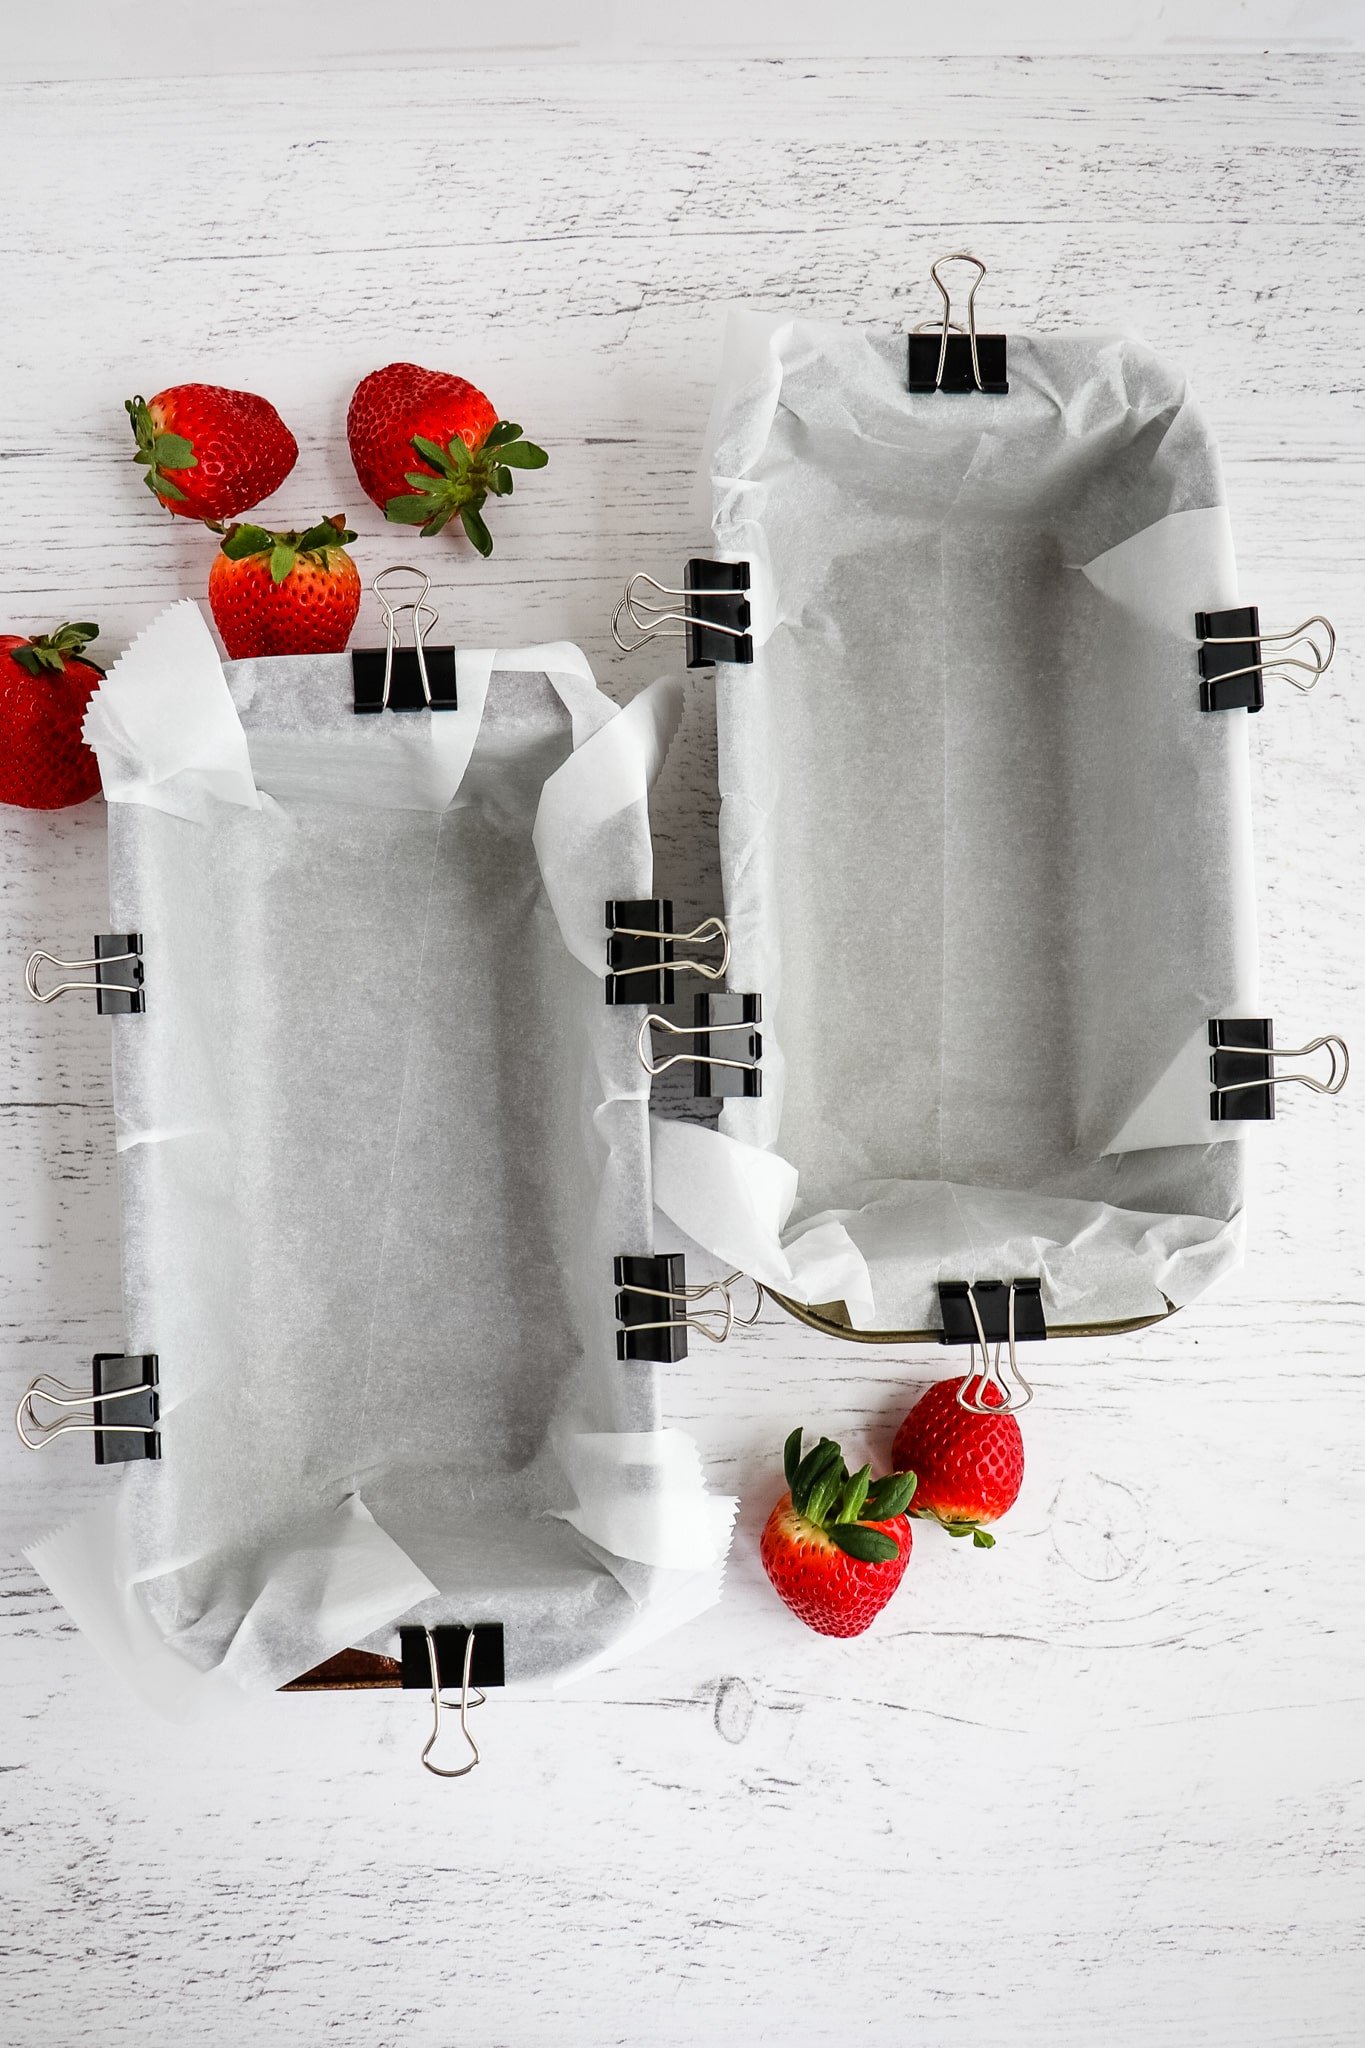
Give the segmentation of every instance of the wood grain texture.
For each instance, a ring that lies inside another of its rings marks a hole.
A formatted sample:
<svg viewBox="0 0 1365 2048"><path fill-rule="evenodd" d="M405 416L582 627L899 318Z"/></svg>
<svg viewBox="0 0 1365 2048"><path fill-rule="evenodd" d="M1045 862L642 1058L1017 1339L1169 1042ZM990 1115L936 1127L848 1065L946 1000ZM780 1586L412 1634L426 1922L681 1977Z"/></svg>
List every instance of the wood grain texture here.
<svg viewBox="0 0 1365 2048"><path fill-rule="evenodd" d="M744 1505L723 1605L621 1670L547 1701L493 1701L483 1718L486 1769L440 1788L416 1770L422 1707L400 1696L273 1700L219 1732L146 1726L17 1555L17 1544L97 1497L104 1483L77 1449L29 1459L0 1437L0 1775L6 2048L251 2048L276 2041L429 2044L832 2042L872 2028L929 2048L1128 2044L1345 2048L1359 2039L1365 1778L1357 1735L1365 1692L1365 1411L1361 1159L1365 1094L1293 1103L1261 1137L1250 1263L1211 1299L1155 1330L1040 1357L1024 1495L989 1558L921 1533L905 1592L858 1644L811 1639L767 1595L754 1552L783 1434L798 1419L883 1455L911 1388L942 1369L937 1353L841 1347L778 1317L676 1372L672 1412ZM1363 1045L1359 649L1365 645L1362 60L1188 58L594 66L15 88L0 99L19 203L0 208L0 521L4 626L97 616L111 653L172 597L202 594L210 543L153 507L127 458L121 398L191 374L268 391L299 433L301 464L271 508L287 518L350 509L367 577L397 552L350 475L340 424L355 377L397 354L463 369L555 452L501 516L494 560L427 547L445 625L466 645L576 637L613 694L629 696L650 671L610 650L609 604L630 568L671 569L699 533L689 495L728 300L906 321L933 309L927 261L964 240L990 263L989 312L1018 327L1129 320L1189 368L1223 447L1245 593L1278 621L1325 609L1343 650L1311 702L1277 698L1252 728L1266 1001L1291 1034L1337 1027ZM98 804L54 819L0 812L0 1335L6 1400L39 1369L69 1371L118 1332L117 1231L106 1042L100 1019L25 1003L18 972L33 943L84 943L104 914L103 819ZM710 686L696 677L657 800L658 880L690 913L717 907Z"/></svg>

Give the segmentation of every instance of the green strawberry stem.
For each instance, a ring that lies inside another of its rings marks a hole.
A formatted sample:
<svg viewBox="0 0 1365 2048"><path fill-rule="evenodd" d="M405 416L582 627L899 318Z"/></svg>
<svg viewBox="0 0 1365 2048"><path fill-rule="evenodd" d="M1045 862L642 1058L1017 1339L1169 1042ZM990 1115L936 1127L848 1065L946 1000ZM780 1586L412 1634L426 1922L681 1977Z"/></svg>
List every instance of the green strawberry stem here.
<svg viewBox="0 0 1365 2048"><path fill-rule="evenodd" d="M146 469L145 484L159 499L184 499L187 494L167 475L167 471L184 471L198 466L192 443L183 436L168 432L157 432L144 397L139 395L125 403L137 444L136 462Z"/></svg>
<svg viewBox="0 0 1365 2048"><path fill-rule="evenodd" d="M92 622L76 622L62 625L46 635L36 636L25 645L13 650L13 660L33 677L64 673L68 656L83 656L86 646L98 636L99 626Z"/></svg>
<svg viewBox="0 0 1365 2048"><path fill-rule="evenodd" d="M915 1518L934 1522L947 1531L950 1536L957 1538L971 1536L974 1547L985 1549L994 1548L996 1539L991 1532L974 1520L953 1521L940 1515L936 1510L926 1508L911 1510Z"/></svg>
<svg viewBox="0 0 1365 2048"><path fill-rule="evenodd" d="M514 487L513 469L543 469L550 458L545 450L522 438L522 428L513 422L498 421L474 451L456 434L444 449L423 435L412 436L412 447L430 468L404 473L412 491L388 499L384 514L392 522L419 526L424 537L435 535L458 513L466 535L481 556L491 555L493 541L481 512L489 495L511 495Z"/></svg>
<svg viewBox="0 0 1365 2048"><path fill-rule="evenodd" d="M239 561L256 556L269 556L272 581L277 584L285 581L301 556L319 562L324 568L330 551L344 546L357 537L347 526L344 514L329 517L302 531L272 531L250 522L234 523L225 530L221 550L230 560ZM215 531L224 532L220 526L214 526Z"/></svg>
<svg viewBox="0 0 1365 2048"><path fill-rule="evenodd" d="M838 1445L822 1437L814 1449L802 1456L803 1429L797 1427L784 1444L784 1470L793 1505L797 1512L821 1529L846 1555L866 1563L884 1562L899 1556L899 1544L883 1530L868 1524L888 1521L906 1512L916 1486L914 1473L894 1473L872 1482L870 1464L850 1476Z"/></svg>

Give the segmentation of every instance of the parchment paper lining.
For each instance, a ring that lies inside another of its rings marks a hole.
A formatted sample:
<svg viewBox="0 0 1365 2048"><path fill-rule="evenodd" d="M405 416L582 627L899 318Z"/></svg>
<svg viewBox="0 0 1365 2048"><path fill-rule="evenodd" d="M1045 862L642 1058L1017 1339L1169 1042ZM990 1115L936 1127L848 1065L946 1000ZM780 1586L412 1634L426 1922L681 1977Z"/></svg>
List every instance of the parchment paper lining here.
<svg viewBox="0 0 1365 2048"><path fill-rule="evenodd" d="M662 1424L657 1372L615 1361L610 1255L652 1248L647 1098L630 1015L603 1004L602 901L652 886L646 793L678 718L676 685L647 690L622 714L599 694L577 649L458 656L464 736L431 715L356 719L345 656L240 664L227 673L260 797L255 805L174 776L128 778L136 793L110 804L112 925L142 930L149 1005L113 1038L129 1348L161 1357L163 1461L126 1471L114 1506L34 1547L38 1568L141 1688L169 1711L283 1681L349 1642L392 1650L401 1618L503 1621L511 1679L545 1679L603 1658L655 1609L674 1622L715 1597L735 1503L708 1494L694 1446ZM194 636L182 617L172 636L179 658Z"/></svg>
<svg viewBox="0 0 1365 2048"><path fill-rule="evenodd" d="M1217 454L1181 379L1138 342L1113 336L1011 337L1009 397L908 395L902 335L750 318L732 331L710 440L714 528L720 554L752 563L757 644L753 668L717 668L722 865L735 987L763 993L764 1096L723 1106L719 1132L738 1146L655 1176L659 1206L710 1249L751 1170L745 1148L776 1149L799 1176L779 1247L789 1256L810 1228L845 1233L843 1282L856 1327L934 1328L937 1280L1041 1273L1054 1321L1112 1321L1189 1299L1238 1255L1241 1147L1208 1118L1207 1019L1255 1012L1257 983L1244 714L1199 713L1193 611L1237 601Z"/></svg>

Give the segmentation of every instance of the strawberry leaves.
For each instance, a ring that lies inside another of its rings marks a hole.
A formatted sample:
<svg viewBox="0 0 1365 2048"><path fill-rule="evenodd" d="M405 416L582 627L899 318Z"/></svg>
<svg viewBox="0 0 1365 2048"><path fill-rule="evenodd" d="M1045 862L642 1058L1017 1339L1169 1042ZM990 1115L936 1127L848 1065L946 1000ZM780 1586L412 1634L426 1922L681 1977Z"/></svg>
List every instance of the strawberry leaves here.
<svg viewBox="0 0 1365 2048"><path fill-rule="evenodd" d="M461 523L468 539L482 557L486 558L491 555L493 544L492 537L482 516L479 504L472 504L461 507L460 512Z"/></svg>
<svg viewBox="0 0 1365 2048"><path fill-rule="evenodd" d="M145 399L139 395L125 403L137 445L135 461L145 468L144 483L160 501L184 500L187 494L166 472L197 469L198 462L191 442L183 435L156 429Z"/></svg>
<svg viewBox="0 0 1365 2048"><path fill-rule="evenodd" d="M861 1524L836 1524L827 1530L830 1540L849 1557L863 1563L885 1563L900 1555L898 1543L884 1532Z"/></svg>
<svg viewBox="0 0 1365 2048"><path fill-rule="evenodd" d="M783 1456L784 1470L794 1510L819 1528L843 1553L862 1563L883 1563L900 1556L900 1546L894 1538L869 1523L889 1521L906 1512L917 1484L913 1473L893 1473L873 1482L869 1464L850 1476L837 1443L823 1437L811 1451L802 1456L803 1429L796 1428L785 1442Z"/></svg>
<svg viewBox="0 0 1365 2048"><path fill-rule="evenodd" d="M483 445L486 450L491 446L497 451L499 463L513 468L538 469L546 466L549 459L547 452L537 445L523 439L521 426L500 421L490 432Z"/></svg>
<svg viewBox="0 0 1365 2048"><path fill-rule="evenodd" d="M249 523L241 523L230 526L221 544L221 552L233 560L243 560L254 554L269 552L273 544L273 537L265 528Z"/></svg>
<svg viewBox="0 0 1365 2048"><path fill-rule="evenodd" d="M329 551L346 545L357 537L347 526L344 515L333 515L302 531L273 532L251 522L235 523L228 528L221 543L221 552L231 560L240 561L259 556L268 556L272 580L277 586L289 577L301 556L326 564Z"/></svg>
<svg viewBox="0 0 1365 2048"><path fill-rule="evenodd" d="M917 1484L915 1474L906 1472L890 1474L877 1481L869 1490L864 1509L867 1518L874 1520L886 1520L906 1512L915 1492Z"/></svg>
<svg viewBox="0 0 1365 2048"><path fill-rule="evenodd" d="M865 1465L861 1470L846 1481L839 1496L835 1518L838 1523L856 1523L863 1513L870 1486L871 1476L871 1465Z"/></svg>
<svg viewBox="0 0 1365 2048"><path fill-rule="evenodd" d="M99 626L92 622L73 622L58 627L48 634L34 637L27 644L12 650L12 658L27 674L36 677L64 674L67 656L83 657L85 647L98 636Z"/></svg>
<svg viewBox="0 0 1365 2048"><path fill-rule="evenodd" d="M439 533L457 513L466 535L480 556L489 557L494 542L482 514L488 495L510 496L514 488L513 470L545 468L550 458L545 450L524 439L520 425L499 420L473 451L457 433L444 447L424 435L413 435L411 445L427 468L403 473L411 491L388 498L384 515L394 523L417 526L425 538Z"/></svg>
<svg viewBox="0 0 1365 2048"><path fill-rule="evenodd" d="M973 1520L950 1520L931 1509L915 1510L917 1519L934 1521L951 1536L960 1539L970 1536L974 1547L981 1549L995 1548L995 1536L988 1530Z"/></svg>

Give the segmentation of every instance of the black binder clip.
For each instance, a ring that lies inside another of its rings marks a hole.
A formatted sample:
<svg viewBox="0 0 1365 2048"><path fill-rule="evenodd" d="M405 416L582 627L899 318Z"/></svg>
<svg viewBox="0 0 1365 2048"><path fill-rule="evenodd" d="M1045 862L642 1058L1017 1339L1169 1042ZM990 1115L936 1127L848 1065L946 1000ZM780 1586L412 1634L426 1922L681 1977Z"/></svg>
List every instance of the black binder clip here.
<svg viewBox="0 0 1365 2048"><path fill-rule="evenodd" d="M81 1433L93 1435L95 1464L102 1465L160 1459L158 1359L156 1354L136 1356L96 1353L92 1361L92 1385L90 1393L70 1387L47 1374L38 1375L25 1391L14 1417L17 1433L27 1448L37 1450L62 1434ZM62 1413L57 1420L44 1424L33 1405L40 1400L61 1411L88 1410L88 1414Z"/></svg>
<svg viewBox="0 0 1365 2048"><path fill-rule="evenodd" d="M688 1356L688 1331L693 1329L713 1343L724 1343L738 1320L746 1325L756 1322L761 1302L761 1289L752 1315L737 1319L730 1290L742 1276L736 1272L719 1281L687 1285L684 1254L617 1255L612 1266L616 1292L617 1360L673 1364ZM718 1303L706 1302L712 1294L721 1297Z"/></svg>
<svg viewBox="0 0 1365 2048"><path fill-rule="evenodd" d="M1199 642L1200 704L1204 713L1242 708L1257 713L1264 707L1264 676L1273 675L1306 694L1330 665L1337 645L1334 629L1326 618L1315 614L1288 633L1263 634L1256 605L1195 614L1195 633ZM1280 648L1280 653L1265 654L1269 648ZM1302 652L1297 656L1291 651L1297 646Z"/></svg>
<svg viewBox="0 0 1365 2048"><path fill-rule="evenodd" d="M1273 1043L1273 1027L1270 1018L1214 1019L1209 1022L1211 1092L1209 1113L1214 1121L1265 1121L1275 1117L1275 1087L1289 1083L1304 1085L1316 1093L1338 1095L1349 1075L1349 1051L1337 1033L1317 1037L1301 1048L1276 1048ZM1280 1059L1307 1057L1326 1048L1330 1063L1327 1079L1320 1080L1306 1073L1275 1074L1274 1063Z"/></svg>
<svg viewBox="0 0 1365 2048"><path fill-rule="evenodd" d="M957 252L935 260L930 273L943 301L942 321L925 321L908 335L908 390L913 393L941 392L952 393L978 392L1002 395L1008 393L1007 368L1007 337L1002 334L977 334L973 304L979 284L986 274L986 265L968 252ZM940 265L960 261L973 265L977 273L968 294L966 330L951 319L951 296L940 275Z"/></svg>
<svg viewBox="0 0 1365 2048"><path fill-rule="evenodd" d="M405 1689L426 1689L431 1683L429 1640L435 1650L438 1680L442 1688L461 1683L465 1655L471 1638L475 1640L468 1679L475 1686L500 1688L505 1685L504 1627L497 1623L479 1623L471 1627L460 1625L439 1625L431 1629L418 1626L400 1627L401 1686Z"/></svg>
<svg viewBox="0 0 1365 2048"><path fill-rule="evenodd" d="M505 1686L503 1625L494 1623L480 1623L471 1625L405 1626L400 1628L400 1686L404 1689L430 1689L433 1707L433 1727L420 1756L423 1767L438 1778L457 1779L468 1775L481 1761L479 1748L468 1726L468 1713L486 1702L483 1689ZM439 1766L429 1760L441 1733L443 1706L442 1689L458 1684L461 1689L459 1712L461 1732L470 1753L469 1761L457 1768Z"/></svg>
<svg viewBox="0 0 1365 2048"><path fill-rule="evenodd" d="M1015 1345L1022 1341L1045 1341L1048 1335L1041 1297L1041 1282L1035 1278L1010 1281L939 1282L944 1345L972 1344L979 1350L982 1361L979 1374L973 1372L958 1390L957 1400L964 1409L983 1415L1017 1412L1033 1399L1033 1390L1018 1367ZM1009 1372L1008 1382L1001 1371L1001 1346L1007 1347Z"/></svg>
<svg viewBox="0 0 1365 2048"><path fill-rule="evenodd" d="M748 597L750 574L748 562L731 563L693 557L685 564L683 589L667 588L642 571L631 578L611 617L613 641L623 653L633 653L655 637L684 637L686 666L690 669L719 664L752 664L751 612ZM628 619L639 637L628 641L623 635L622 620Z"/></svg>
<svg viewBox="0 0 1365 2048"><path fill-rule="evenodd" d="M763 1038L755 1027L761 1022L762 1007L760 995L731 992L702 992L694 997L694 1026L685 1028L651 1011L642 1022L637 1040L641 1063L651 1076L690 1060L693 1065L693 1095L699 1098L758 1097L762 1091L761 1059ZM682 1050L655 1061L649 1033L653 1027L674 1037L696 1040L693 1051Z"/></svg>
<svg viewBox="0 0 1365 2048"><path fill-rule="evenodd" d="M729 936L722 919L708 918L687 933L674 934L672 901L667 899L610 900L606 903L607 952L606 1003L612 1006L633 1004L668 1005L674 1001L675 975L689 971L711 982L723 979L729 963ZM702 946L718 942L722 948L720 962L713 964L700 959L675 957L676 946Z"/></svg>
<svg viewBox="0 0 1365 2048"><path fill-rule="evenodd" d="M61 960L42 950L34 951L27 960L24 979L27 992L35 1001L45 1004L73 991L94 991L97 1013L106 1015L144 1013L145 1007L142 937L139 933L97 934L93 940L94 957L73 962ZM80 981L62 981L43 991L38 987L38 970L43 962L65 973L93 969L92 979Z"/></svg>
<svg viewBox="0 0 1365 2048"><path fill-rule="evenodd" d="M421 570L405 565L395 565L377 575L371 587L384 615L386 643L383 649L353 649L351 655L355 713L458 709L454 648L447 646L427 646L425 632L438 623L439 613L427 600L431 581ZM422 583L420 593L408 603L394 603L383 589L386 580L396 575L415 577ZM397 617L399 612L411 613L413 638L412 647L399 646Z"/></svg>

